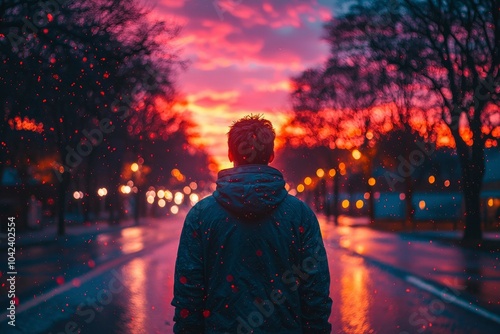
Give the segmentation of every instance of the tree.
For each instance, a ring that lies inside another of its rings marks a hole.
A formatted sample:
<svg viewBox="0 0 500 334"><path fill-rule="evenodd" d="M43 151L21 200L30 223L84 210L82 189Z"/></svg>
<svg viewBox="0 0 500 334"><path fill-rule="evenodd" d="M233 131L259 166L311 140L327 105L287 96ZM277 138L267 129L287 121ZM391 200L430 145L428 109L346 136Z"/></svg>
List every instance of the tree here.
<svg viewBox="0 0 500 334"><path fill-rule="evenodd" d="M107 156L114 172L110 177L113 189L117 188L124 147L121 138L127 137L132 116L145 110L137 107L140 100L150 95L160 95L169 101L175 95L172 76L179 61L169 44L179 31L177 27L168 27L165 23L149 21L147 10L136 2L114 0L67 1L56 7L45 8L40 2L30 0L25 2L12 0L4 2L0 6L2 17L0 24L0 47L2 51L0 69L0 94L2 118L6 120L25 115L32 116L44 125L44 139L55 144L60 157L55 165L59 191L58 220L59 234L64 234L64 213L68 186L78 169L83 158L96 152L95 147L104 143L113 154ZM1 154L12 154L12 150L4 149ZM115 198L112 190L108 196Z"/></svg>
<svg viewBox="0 0 500 334"><path fill-rule="evenodd" d="M405 217L406 223L411 224L415 224L414 219L415 209L413 205L413 196L418 186L424 179L425 173L429 170L431 163L431 154L428 152L434 152L435 148L426 148L424 139L415 131L399 129L390 132L380 138L377 143L376 157L377 163L383 166L385 171L384 178L390 191L397 191L401 185L404 192L404 199L406 204Z"/></svg>
<svg viewBox="0 0 500 334"><path fill-rule="evenodd" d="M397 0L375 2L359 0L355 2L347 14L333 20L327 26L327 36L334 38L333 50L338 50L337 44L346 48L336 57L346 57L346 62L354 55L362 54L366 59L367 66L379 69L383 79L376 90L378 106L392 104L392 110L397 107L393 86L401 87L402 92L412 92L416 95L405 100L412 106L400 110L398 118L385 118L388 131L392 127L391 120L417 131L430 141L443 134L443 129L453 138L462 171L462 187L465 203L465 223L464 240L474 242L481 239L480 193L484 174L484 146L496 145L500 132L500 122L498 118L500 95L500 0ZM359 114L360 119L367 119Z"/></svg>

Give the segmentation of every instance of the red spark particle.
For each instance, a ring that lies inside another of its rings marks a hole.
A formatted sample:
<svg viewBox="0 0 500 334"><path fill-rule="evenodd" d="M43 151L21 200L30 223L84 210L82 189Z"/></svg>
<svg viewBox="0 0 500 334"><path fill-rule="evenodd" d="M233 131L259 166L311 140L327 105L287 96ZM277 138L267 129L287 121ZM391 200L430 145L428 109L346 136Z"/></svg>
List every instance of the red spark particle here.
<svg viewBox="0 0 500 334"><path fill-rule="evenodd" d="M72 285L75 287L80 287L81 283L81 281L77 278L76 278L72 280Z"/></svg>
<svg viewBox="0 0 500 334"><path fill-rule="evenodd" d="M94 268L95 266L95 262L93 260L89 260L88 263L87 263L90 268Z"/></svg>
<svg viewBox="0 0 500 334"><path fill-rule="evenodd" d="M226 279L228 282L232 282L234 278L233 277L232 275L227 275Z"/></svg>
<svg viewBox="0 0 500 334"><path fill-rule="evenodd" d="M187 318L189 315L189 310L185 309L182 309L180 312L180 316L183 318Z"/></svg>
<svg viewBox="0 0 500 334"><path fill-rule="evenodd" d="M64 284L65 280L63 276L59 276L56 278L56 282L59 286L60 285Z"/></svg>
<svg viewBox="0 0 500 334"><path fill-rule="evenodd" d="M51 22L53 21L53 16L50 12L49 14L48 12L47 17L50 23Z"/></svg>
<svg viewBox="0 0 500 334"><path fill-rule="evenodd" d="M210 315L210 311L208 310L204 310L203 313L204 318L208 318Z"/></svg>
<svg viewBox="0 0 500 334"><path fill-rule="evenodd" d="M256 253L256 255L260 257L261 255L262 257L263 252L261 250L257 250Z"/></svg>
<svg viewBox="0 0 500 334"><path fill-rule="evenodd" d="M186 284L188 280L187 279L185 276L181 276L179 280L181 282L179 283Z"/></svg>
<svg viewBox="0 0 500 334"><path fill-rule="evenodd" d="M299 232L302 233L304 233L304 227L300 226L299 228Z"/></svg>

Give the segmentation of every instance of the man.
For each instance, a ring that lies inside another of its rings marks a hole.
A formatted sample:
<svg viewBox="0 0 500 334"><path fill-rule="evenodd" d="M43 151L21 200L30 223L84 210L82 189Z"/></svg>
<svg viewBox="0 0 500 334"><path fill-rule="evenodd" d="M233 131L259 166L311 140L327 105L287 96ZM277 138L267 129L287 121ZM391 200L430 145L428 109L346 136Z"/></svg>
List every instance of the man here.
<svg viewBox="0 0 500 334"><path fill-rule="evenodd" d="M219 171L216 192L195 205L187 215L182 232L176 261L173 306L175 306L174 333L287 333L330 333L331 327L328 321L332 302L329 296L330 279L326 254L317 220L313 212L301 201L287 193L282 173L267 165L274 159L274 145L275 133L271 123L260 116L246 116L232 125L228 134L228 155L235 168Z"/></svg>

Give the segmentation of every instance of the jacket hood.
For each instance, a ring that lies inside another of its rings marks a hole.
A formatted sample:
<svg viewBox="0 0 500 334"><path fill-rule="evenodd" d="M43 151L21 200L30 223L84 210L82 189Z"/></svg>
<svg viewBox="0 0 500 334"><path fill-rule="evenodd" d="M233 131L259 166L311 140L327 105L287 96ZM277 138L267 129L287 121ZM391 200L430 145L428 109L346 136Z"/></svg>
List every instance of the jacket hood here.
<svg viewBox="0 0 500 334"><path fill-rule="evenodd" d="M217 202L225 208L240 217L249 219L261 217L274 209L284 200L288 193L285 188L285 182L282 173L275 168L265 165L249 164L223 170L218 173L217 187L213 195Z"/></svg>

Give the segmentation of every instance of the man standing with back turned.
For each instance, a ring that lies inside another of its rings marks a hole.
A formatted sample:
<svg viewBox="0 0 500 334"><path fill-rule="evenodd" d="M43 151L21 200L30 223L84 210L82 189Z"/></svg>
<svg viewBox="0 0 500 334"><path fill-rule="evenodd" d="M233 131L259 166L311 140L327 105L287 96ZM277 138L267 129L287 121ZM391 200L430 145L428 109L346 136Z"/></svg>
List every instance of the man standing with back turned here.
<svg viewBox="0 0 500 334"><path fill-rule="evenodd" d="M209 333L270 333L274 334L317 333L330 333L332 327L328 321L330 315L332 302L329 296L330 279L327 258L316 216L303 202L287 193L282 173L267 165L274 159L274 145L275 133L271 123L260 116L247 116L233 123L228 134L229 158L235 167L219 171L216 192L195 205L187 215L182 232L176 261L173 305L176 309L174 319L174 332L194 334Z"/></svg>

